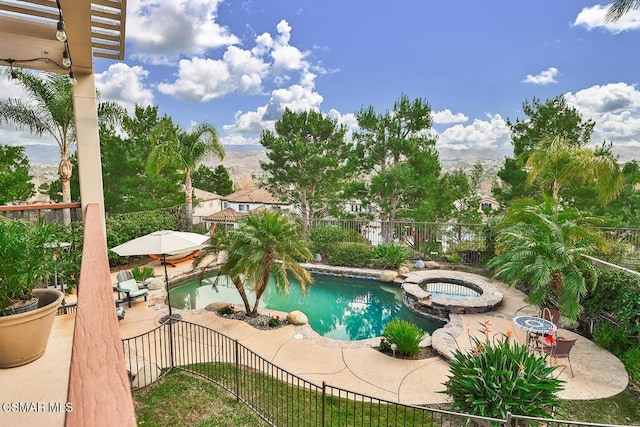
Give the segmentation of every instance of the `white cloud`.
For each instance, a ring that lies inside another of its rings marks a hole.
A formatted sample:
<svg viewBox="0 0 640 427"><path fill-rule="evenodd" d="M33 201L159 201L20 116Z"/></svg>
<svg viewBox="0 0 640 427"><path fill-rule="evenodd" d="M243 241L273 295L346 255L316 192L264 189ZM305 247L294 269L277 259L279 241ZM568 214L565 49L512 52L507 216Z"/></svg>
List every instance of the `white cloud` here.
<svg viewBox="0 0 640 427"><path fill-rule="evenodd" d="M526 83L530 83L538 85L546 85L552 83L558 83L555 79L558 73L558 69L554 67L551 67L543 71L536 75L528 74L526 78L521 82Z"/></svg>
<svg viewBox="0 0 640 427"><path fill-rule="evenodd" d="M7 78L1 74L8 67L2 67L2 70L0 70L0 100L5 100L9 98L24 99L28 96L26 91L18 84L14 83L13 79Z"/></svg>
<svg viewBox="0 0 640 427"><path fill-rule="evenodd" d="M625 31L631 31L640 29L640 9L633 9L616 21L610 22L606 22L606 15L609 5L597 5L584 8L577 16L573 26L581 26L589 30L600 28L613 34L616 34Z"/></svg>
<svg viewBox="0 0 640 427"><path fill-rule="evenodd" d="M168 64L181 56L201 55L209 50L239 43L239 39L225 28L216 23L218 5L222 0L133 0L128 2L127 19L127 41L132 44L133 57L156 64Z"/></svg>
<svg viewBox="0 0 640 427"><path fill-rule="evenodd" d="M154 100L153 93L150 88L145 87L144 81L150 73L141 66L135 66L131 67L124 63L111 64L105 72L101 73L95 74L96 87L99 92L102 101L112 101L119 104L130 112L134 111L136 104L145 107L153 104Z"/></svg>
<svg viewBox="0 0 640 427"><path fill-rule="evenodd" d="M281 118L285 108L298 112L312 109L317 111L323 100L322 96L311 88L301 86L296 84L288 88L282 88L274 90L267 105L258 107L255 111L245 112L237 112L235 118L235 122L222 128L227 131L256 134L260 133L264 129L273 129L275 122Z"/></svg>
<svg viewBox="0 0 640 427"><path fill-rule="evenodd" d="M205 102L235 92L245 94L261 93L263 78L267 73L268 65L259 58L252 56L251 52L230 46L225 53L222 60L196 58L190 59L183 59L179 61L178 79L172 83L162 83L158 85L159 91L185 101L198 102Z"/></svg>
<svg viewBox="0 0 640 427"><path fill-rule="evenodd" d="M445 110L432 113L433 121L436 124L461 123L468 121L468 117L462 113L454 113L449 109L445 109Z"/></svg>
<svg viewBox="0 0 640 427"><path fill-rule="evenodd" d="M221 59L201 58L181 59L178 66L177 79L173 82L165 82L158 85L158 89L162 92L182 100L194 102L204 102L233 93L246 94L256 94L263 93L263 87L267 81L272 81L278 86L293 83L285 92L295 92L300 90L295 86L299 86L308 92L313 92L317 74L326 72L322 67L313 65L304 59L307 55L289 44L291 33L291 26L283 19L277 26L278 35L274 38L266 32L256 37L254 47L248 50L229 45ZM303 98L298 95L299 101Z"/></svg>
<svg viewBox="0 0 640 427"><path fill-rule="evenodd" d="M505 121L500 114L491 115L487 114L488 120L475 119L472 123L466 126L459 124L446 129L440 133L437 146L458 149L491 148L506 148L510 147L510 130Z"/></svg>
<svg viewBox="0 0 640 427"><path fill-rule="evenodd" d="M569 105L573 106L582 114L584 119L593 119L596 124L592 141L599 144L604 138L615 145L624 146L634 146L640 144L640 92L634 86L622 82L603 85L597 85L578 91L574 94L570 92L564 95L565 99Z"/></svg>

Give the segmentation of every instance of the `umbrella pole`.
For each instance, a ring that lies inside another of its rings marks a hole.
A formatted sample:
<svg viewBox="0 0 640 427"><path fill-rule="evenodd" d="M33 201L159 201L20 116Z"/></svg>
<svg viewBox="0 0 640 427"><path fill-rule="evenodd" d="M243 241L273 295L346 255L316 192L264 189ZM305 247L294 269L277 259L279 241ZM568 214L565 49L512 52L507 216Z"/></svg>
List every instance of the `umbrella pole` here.
<svg viewBox="0 0 640 427"><path fill-rule="evenodd" d="M162 259L162 264L164 265L165 277L165 287L167 294L167 302L169 310L169 314L164 316L160 320L161 324L169 322L169 323L173 323L174 321L181 320L181 315L179 314L173 315L172 310L171 302L170 301L169 282L166 259L166 254L163 254Z"/></svg>
<svg viewBox="0 0 640 427"><path fill-rule="evenodd" d="M167 295L167 301L169 309L169 320L173 319L172 318L172 308L170 300L169 285L169 281L167 269L166 258L166 254L163 254L163 261L165 276L165 284Z"/></svg>

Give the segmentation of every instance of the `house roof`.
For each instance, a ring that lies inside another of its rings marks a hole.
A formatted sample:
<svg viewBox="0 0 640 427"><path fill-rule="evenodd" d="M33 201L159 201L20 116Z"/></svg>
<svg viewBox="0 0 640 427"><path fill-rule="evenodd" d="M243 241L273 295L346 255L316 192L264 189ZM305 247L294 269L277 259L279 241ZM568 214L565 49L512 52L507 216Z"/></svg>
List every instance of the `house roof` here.
<svg viewBox="0 0 640 427"><path fill-rule="evenodd" d="M234 221L238 218L246 214L246 212L240 213L231 208L227 208L220 211L210 215L204 218L205 221L218 221L223 220L230 221Z"/></svg>
<svg viewBox="0 0 640 427"><path fill-rule="evenodd" d="M251 187L249 188L237 191L229 195L222 197L220 200L233 203L269 204L272 205L287 205L289 204L276 198L266 190L258 187Z"/></svg>
<svg viewBox="0 0 640 427"><path fill-rule="evenodd" d="M210 192L197 188L194 187L193 190L195 198L200 201L207 201L221 199L219 198L223 197L215 193Z"/></svg>

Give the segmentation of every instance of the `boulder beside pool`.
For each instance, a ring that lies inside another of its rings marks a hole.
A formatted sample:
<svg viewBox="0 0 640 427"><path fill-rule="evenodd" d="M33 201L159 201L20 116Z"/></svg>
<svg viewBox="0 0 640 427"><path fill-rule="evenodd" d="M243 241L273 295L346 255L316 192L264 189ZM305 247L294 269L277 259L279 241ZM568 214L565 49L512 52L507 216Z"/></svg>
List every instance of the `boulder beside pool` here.
<svg viewBox="0 0 640 427"><path fill-rule="evenodd" d="M287 322L293 325L304 325L308 324L308 318L306 314L299 310L296 310L289 312L287 316Z"/></svg>
<svg viewBox="0 0 640 427"><path fill-rule="evenodd" d="M164 289L165 285L165 283L162 279L158 278L149 278L151 279L147 279L148 287L149 290L155 290Z"/></svg>
<svg viewBox="0 0 640 427"><path fill-rule="evenodd" d="M229 303L225 302L212 302L205 307L205 310L213 312L217 312L221 310L230 305Z"/></svg>
<svg viewBox="0 0 640 427"><path fill-rule="evenodd" d="M384 270L380 275L379 279L381 282L388 283L392 282L397 278L399 274L397 271L389 270Z"/></svg>

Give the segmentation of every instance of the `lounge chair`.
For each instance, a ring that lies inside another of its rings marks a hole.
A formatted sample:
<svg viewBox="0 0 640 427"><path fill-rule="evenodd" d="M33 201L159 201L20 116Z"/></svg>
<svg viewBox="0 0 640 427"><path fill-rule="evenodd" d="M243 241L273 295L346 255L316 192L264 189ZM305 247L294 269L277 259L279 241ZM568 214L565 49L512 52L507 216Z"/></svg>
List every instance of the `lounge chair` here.
<svg viewBox="0 0 640 427"><path fill-rule="evenodd" d="M197 256L201 251L201 249L197 249L190 252L166 257L163 259L162 255L150 254L148 255L153 259L158 261L162 264L170 265L175 268L176 264L190 260Z"/></svg>
<svg viewBox="0 0 640 427"><path fill-rule="evenodd" d="M570 352L576 342L577 338L572 339L561 337L557 337L554 344L550 346L545 346L542 348L545 353L550 355L552 364L556 364L558 358L566 358L568 361L572 377L574 377L574 373L572 367L570 357Z"/></svg>
<svg viewBox="0 0 640 427"><path fill-rule="evenodd" d="M131 306L131 302L135 299L140 297L144 297L144 300L147 301L148 289L139 289L138 284L135 279L131 279L120 282L116 285L116 290L123 296L119 299L122 301L127 301L130 308Z"/></svg>

